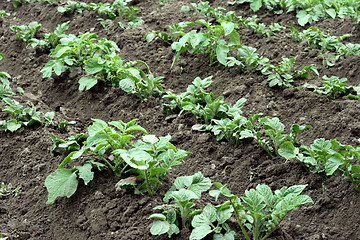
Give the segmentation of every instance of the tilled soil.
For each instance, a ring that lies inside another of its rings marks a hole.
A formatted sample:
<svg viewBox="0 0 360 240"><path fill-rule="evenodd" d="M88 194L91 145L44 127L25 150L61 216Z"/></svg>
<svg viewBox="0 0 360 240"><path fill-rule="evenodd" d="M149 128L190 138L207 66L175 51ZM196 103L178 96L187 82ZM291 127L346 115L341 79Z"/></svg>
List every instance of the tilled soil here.
<svg viewBox="0 0 360 240"><path fill-rule="evenodd" d="M167 25L185 21L193 21L207 17L193 12L187 13L179 12L181 6L191 4L191 0L177 1L171 0L162 6L157 1L143 0L136 4L145 22L141 27L124 30L115 26L106 31L97 23L98 13L86 11L77 15L63 15L57 12L58 3L32 3L15 9L10 2L3 0L0 4L0 8L16 16L0 18L0 51L5 57L0 66L0 71L9 73L12 77L12 87L21 86L25 91L24 96L16 98L23 106L35 105L40 112L55 111L57 121L77 121L76 127L71 127L70 132L62 133L50 126L38 126L21 129L13 133L0 132L0 181L12 188L21 187L18 195L0 199L0 232L12 239L167 239L167 237L154 237L149 232L152 220L146 219L154 212L153 207L162 204L162 198L176 177L193 174L200 171L211 180L227 184L234 194L242 196L245 190L256 187L260 183L267 184L274 190L286 186L308 184L304 192L312 198L315 204L308 204L296 209L288 215L271 238L276 239L360 239L359 195L346 177L309 173L296 161L285 161L281 158L271 159L255 142L245 142L235 147L226 142L218 142L212 134L192 130L193 125L201 123L191 114L169 117L162 113L162 105L166 100L153 97L142 103L137 96L127 94L119 89L97 86L86 92L78 92L78 80L84 72L78 71L52 78L43 79L40 70L49 59L48 52L29 47L17 40L14 33L9 30L11 24L21 25L36 21L43 24L38 36L45 32L52 32L59 23L71 21L68 33L91 32L116 42L121 50L119 55L126 60L141 60L146 62L156 76L164 76L163 83L165 89L181 94L196 77L204 78L212 75L214 82L209 88L216 96L225 96L226 101L234 103L243 96L248 100L243 110L245 116L261 112L266 116L278 116L287 129L294 123L312 125L313 129L304 131L299 138L301 144L309 145L317 138L336 139L345 144L357 146L360 135L359 102L342 98L336 100L306 90L270 88L265 76L218 65L210 67L208 57L204 55L182 54L174 68L170 68L174 53L170 46L158 40L148 44L144 38L147 33L155 30L168 31ZM138 123L150 133L159 136L172 135L171 142L179 148L192 152L182 165L175 167L167 176L165 183L155 197L135 195L131 192L115 191L115 184L120 180L109 171L95 172L95 179L86 186L81 183L76 193L70 198L60 198L51 206L46 205L47 191L44 185L45 178L58 167L64 156L51 157L49 151L52 145L51 134L64 138L84 132L95 118L107 121L139 119ZM258 53L269 58L276 63L283 57L296 58L296 69L312 64L316 65L321 75L347 77L349 85L358 85L360 81L360 56L353 56L338 62L330 69L323 66L319 51L310 47L305 43L297 43L290 37L289 30L284 30L271 37L261 36L241 26L239 32L243 44L257 48ZM359 43L360 27L349 18L322 20L312 25L333 35L353 34L346 42ZM295 26L299 30L306 29L298 26L295 14L277 15L263 10L256 13L265 24L278 23L284 26ZM244 17L255 15L247 5L227 6L224 1L214 0L211 5L224 7ZM309 79L296 81L294 85L314 84L320 86L322 79L311 73ZM209 195L205 194L198 207L214 201ZM184 230L173 239L188 239L190 233ZM2 119L8 118L8 114L0 113ZM241 231L235 225L234 229L241 235Z"/></svg>

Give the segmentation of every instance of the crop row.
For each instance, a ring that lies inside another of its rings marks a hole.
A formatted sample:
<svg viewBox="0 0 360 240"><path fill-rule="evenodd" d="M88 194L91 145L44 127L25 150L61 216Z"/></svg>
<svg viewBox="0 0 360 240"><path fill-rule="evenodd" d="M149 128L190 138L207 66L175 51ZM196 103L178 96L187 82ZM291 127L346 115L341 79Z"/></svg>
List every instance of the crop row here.
<svg viewBox="0 0 360 240"><path fill-rule="evenodd" d="M115 43L106 39L99 39L95 33L64 34L70 22L61 24L54 32L45 34L42 39L35 39L35 33L42 25L34 22L26 26L12 26L11 30L15 32L18 39L27 43L34 47L42 47L49 51L51 60L41 69L44 78L51 77L54 72L57 76L80 67L87 75L79 79L79 91L88 90L100 83L122 88L127 93L137 94L143 102L150 96L161 97L172 100L163 106L164 113L177 114L187 111L197 117L202 124L199 131L211 131L219 141L225 139L233 144L238 145L246 141L255 141L272 157L283 157L288 160L297 159L305 168L314 173L325 172L327 176L340 173L350 178L356 190L360 192L360 145L356 148L342 144L335 140L316 139L311 146L298 146L297 134L311 126L293 124L289 134L284 133L285 127L278 118L273 118L257 113L248 118L241 115L246 99L242 98L233 105L226 102L222 96L215 98L215 94L206 92L212 81L211 77L203 79L196 78L185 92L177 95L162 88L161 83L162 77L155 77L146 63L142 61L125 62L118 54L119 49ZM57 197L70 197L75 193L80 179L87 185L94 177L93 169L103 170L110 169L121 179L116 187L122 189L134 189L135 194L144 194L155 195L170 169L179 165L190 152L178 149L170 141L172 136L158 137L150 134L134 120L126 123L121 121L105 122L99 119L93 119L93 124L88 127L87 133L75 135L64 140L52 135L54 145L51 150L52 156L66 155L56 171L47 176L45 184L49 194L47 204L53 204ZM248 231L252 232L253 239L265 239L275 231L288 212L301 205L313 202L309 196L300 195L307 185L284 187L274 193L265 185L258 185L255 189L247 190L242 198L232 194L228 188L220 183L213 183L199 172L191 176L181 176L176 179L173 186L166 194L163 201L172 203L154 207L162 212L153 214L148 218L155 219L150 231L154 235L168 234L169 238L174 234L178 234L181 228L193 228L189 239L201 239L212 233L215 239L234 239L236 234L227 223L231 216L235 216L245 238L250 240ZM299 71L291 71L295 60L284 58L278 67L271 64L269 59L260 56L256 53L256 49L240 44L240 37L237 31L241 19L232 13L217 16L218 26L203 20L181 23L170 26L171 35L161 32L150 32L146 37L149 42L159 37L170 44L177 53L173 61L172 66L183 52L198 53L208 53L211 65L219 63L229 67L238 66L243 70L260 73L268 76L270 86L291 87L294 79L301 77L308 77L311 71L319 75L314 65L310 65ZM0 126L4 130L15 131L23 125L27 126L34 122L53 125L54 113L45 113L43 122L35 108L24 108L11 98L15 93L10 89L9 74L0 72L0 95L2 101L7 104L3 111L9 112L14 120L0 122ZM336 97L341 93L355 99L359 98L360 87L347 86L344 79L324 76L324 87L315 89L319 93L329 93ZM217 189L208 192L217 201L221 195L227 200L219 206L208 204L202 209L195 209L193 200L201 198L202 193L208 191L213 184ZM183 31L186 27L201 23L208 32ZM271 1L252 1L251 8L261 8ZM130 1L116 0L113 5L103 4L104 8L125 5ZM81 165L70 168L64 168L81 158L86 160ZM309 40L309 35L292 32L299 38ZM274 25L271 31L265 31L267 36L282 28ZM250 24L241 18L243 23L258 30L259 24ZM84 9L95 10L95 6L89 3ZM341 48L339 41L330 50ZM66 12L70 5L65 5L60 11ZM234 51L238 52L236 58L229 55ZM194 3L194 8L198 11L203 11ZM128 177L127 173L135 174L137 177ZM144 71L137 67L139 65L146 67ZM332 10L324 10L331 16ZM19 94L23 93L23 89L18 89ZM0 54L0 60L5 57ZM136 179L142 179L140 184ZM143 134L140 138L138 132ZM234 1L240 3L246 1Z"/></svg>

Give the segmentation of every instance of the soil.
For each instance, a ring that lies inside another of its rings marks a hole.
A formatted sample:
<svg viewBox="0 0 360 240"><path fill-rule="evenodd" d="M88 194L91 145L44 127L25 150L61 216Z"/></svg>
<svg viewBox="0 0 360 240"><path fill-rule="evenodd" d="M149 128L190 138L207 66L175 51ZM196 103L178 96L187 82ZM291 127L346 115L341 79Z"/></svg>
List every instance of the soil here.
<svg viewBox="0 0 360 240"><path fill-rule="evenodd" d="M336 139L345 144L357 146L360 135L359 102L342 98L333 100L328 96L320 95L307 90L270 88L264 76L218 65L210 67L208 57L204 55L182 54L174 68L170 68L174 52L159 39L148 44L144 37L148 32L156 30L167 31L167 25L185 21L193 21L206 17L193 12L187 13L179 12L181 6L191 4L190 0L176 1L172 0L161 6L158 1L144 0L136 3L145 22L141 27L124 30L115 26L105 31L97 21L98 13L86 11L77 15L63 15L57 12L58 3L32 3L15 9L10 2L1 1L0 8L16 16L0 18L0 51L5 57L0 66L0 71L9 73L12 77L12 87L21 86L25 91L24 96L16 99L24 105L35 105L40 112L55 111L57 121L77 120L77 125L64 134L49 126L38 126L21 129L13 133L0 132L0 182L4 182L10 189L21 187L18 195L0 199L0 233L12 239L127 239L167 239L167 236L157 237L151 235L149 231L152 221L146 218L154 212L153 207L162 204L162 198L176 177L201 172L212 180L227 184L233 193L242 196L245 190L253 188L258 184L268 184L273 190L292 185L307 184L304 194L310 195L314 202L295 209L287 216L270 239L338 239L360 239L359 196L347 178L339 175L330 177L320 174L309 173L295 160L286 162L281 158L271 159L255 142L245 142L235 147L226 142L218 142L211 133L193 131L192 126L200 123L195 117L187 114L170 118L162 113L163 99L153 97L142 103L137 96L127 94L120 89L96 86L89 91L79 92L77 83L83 72L77 71L57 77L43 79L40 70L49 59L48 52L29 47L17 40L14 33L9 30L11 24L21 25L36 21L43 24L38 36L45 32L53 32L58 24L71 20L69 33L91 32L116 42L121 50L119 55L125 60L144 60L156 76L164 76L163 83L165 89L181 94L196 76L203 78L212 75L214 82L209 89L217 96L225 96L226 101L234 103L243 96L248 100L243 110L245 116L261 112L266 116L278 116L288 129L295 123L312 125L313 129L303 132L299 137L301 144L309 145L317 138ZM179 148L192 152L183 164L174 168L167 176L165 183L155 197L135 195L131 192L115 191L115 184L120 180L109 171L95 172L95 179L86 186L81 183L76 193L71 198L58 198L53 206L46 205L47 191L44 185L45 178L58 167L64 156L51 157L49 150L52 146L51 133L63 139L78 133L85 133L94 118L106 121L139 119L138 123L150 133L159 136L172 135L172 143ZM360 56L354 56L338 61L334 67L328 68L323 66L319 51L310 47L305 43L293 42L288 30L283 30L272 37L263 37L241 26L239 32L243 44L255 47L258 53L278 62L284 57L296 57L296 69L315 63L321 75L347 77L349 85L358 85L360 81ZM346 42L360 43L360 26L348 18L322 20L312 25L333 35L353 34ZM295 14L275 15L271 12L262 10L256 13L265 24L278 23L284 26L295 26L300 30L306 29L298 26ZM227 7L224 1L212 0L212 6L222 6L244 17L255 15L246 4ZM309 79L295 81L296 86L307 84L321 85L322 79L311 73ZM204 193L203 199L197 206L202 207L215 200ZM183 231L175 239L188 239L189 232ZM9 118L7 114L1 112L0 118ZM238 232L241 237L240 229L233 227Z"/></svg>

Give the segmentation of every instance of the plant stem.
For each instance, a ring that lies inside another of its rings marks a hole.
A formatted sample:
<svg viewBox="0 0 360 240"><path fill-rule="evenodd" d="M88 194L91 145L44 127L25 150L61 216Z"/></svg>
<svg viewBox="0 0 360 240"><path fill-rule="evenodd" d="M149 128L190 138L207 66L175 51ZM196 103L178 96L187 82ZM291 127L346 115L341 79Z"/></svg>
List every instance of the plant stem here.
<svg viewBox="0 0 360 240"><path fill-rule="evenodd" d="M102 156L99 154L92 152L88 152L90 153L101 158L103 161L107 163L114 173L116 171L115 167L108 161Z"/></svg>
<svg viewBox="0 0 360 240"><path fill-rule="evenodd" d="M152 195L153 197L153 191L152 193L151 187L149 182L147 170L144 171L146 172L144 172L147 189L151 197Z"/></svg>
<svg viewBox="0 0 360 240"><path fill-rule="evenodd" d="M244 236L245 236L246 240L250 240L250 239L245 229L241 219L238 211L237 208L236 208L234 203L233 200L229 199L232 206L233 206L236 217L240 226Z"/></svg>

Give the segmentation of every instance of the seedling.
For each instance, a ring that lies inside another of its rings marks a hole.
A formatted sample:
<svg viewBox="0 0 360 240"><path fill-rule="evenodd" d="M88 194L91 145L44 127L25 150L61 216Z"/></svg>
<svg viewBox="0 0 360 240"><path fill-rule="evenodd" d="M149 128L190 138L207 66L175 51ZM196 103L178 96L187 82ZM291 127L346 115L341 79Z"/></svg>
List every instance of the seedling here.
<svg viewBox="0 0 360 240"><path fill-rule="evenodd" d="M196 204L191 200L196 199L201 199L201 195L211 187L211 183L210 179L203 176L201 172L199 172L191 176L187 176L177 177L173 185L165 195L164 202L172 201L172 204L167 204L155 207L154 210L160 210L161 213L152 214L148 219L155 219L150 231L152 235L157 235L168 234L169 238L171 238L172 234L178 234L181 228L189 228L193 217L201 213L203 211L194 208Z"/></svg>
<svg viewBox="0 0 360 240"><path fill-rule="evenodd" d="M5 197L7 197L13 195L15 198L18 195L19 191L21 188L21 186L17 187L17 188L12 190L8 188L5 184L5 183L2 182L0 186L0 198ZM0 236L1 238L1 234Z"/></svg>
<svg viewBox="0 0 360 240"><path fill-rule="evenodd" d="M174 234L178 234L181 228L189 228L190 221L193 228L189 239L193 240L202 239L211 234L212 234L214 239L233 239L236 234L226 222L234 215L246 240L251 240L247 231L251 231L254 240L265 240L278 228L281 222L291 210L308 203L313 203L312 199L306 195L300 195L307 185L297 185L290 187L283 187L273 193L269 186L265 185L259 185L254 189L246 190L244 198L233 195L227 187L217 182L212 184L219 189L209 191L209 195L214 197L217 202L220 196L224 196L228 200L221 205L215 206L208 204L202 209L195 209L193 200L201 200L202 193L206 191L211 187L211 179L205 178L200 172L190 176L179 177L175 180L174 185L166 194L164 198L165 203L171 199L174 203L155 207L154 210L161 210L161 213L152 214L149 218L155 220L150 230L151 234L156 235L168 234L169 238Z"/></svg>
<svg viewBox="0 0 360 240"><path fill-rule="evenodd" d="M209 193L217 201L220 195L223 195L228 201L222 205L222 211L226 206L229 214L226 215L226 220L234 214L240 226L245 239L250 240L250 238L245 228L245 227L252 232L253 238L255 240L265 240L277 229L282 221L290 211L302 205L309 203L313 203L312 199L306 195L300 195L303 190L305 189L306 185L297 185L289 187L283 187L279 190L276 190L274 195L270 187L264 184L260 185L257 185L256 189L245 190L245 197L240 198L232 194L228 188L220 183L214 183L215 186L219 188L219 190L214 190ZM202 222L200 226L195 226L199 228L203 225L209 225L205 222ZM207 229L211 230L210 225Z"/></svg>
<svg viewBox="0 0 360 240"><path fill-rule="evenodd" d="M41 71L43 74L43 78L47 78L51 76L53 72L59 76L68 69L71 71L77 67L81 67L87 59L101 56L112 53L120 50L115 43L106 39L101 39L96 43L93 42L98 38L96 34L92 33L79 33L79 37L72 35L60 39L60 45L59 43L51 54L50 57L54 58L54 60L50 60L44 67Z"/></svg>
<svg viewBox="0 0 360 240"><path fill-rule="evenodd" d="M58 12L65 14L79 14L81 13L88 8L88 4L87 4L83 2L78 2L69 0L69 2L68 0L64 6L60 6L57 8Z"/></svg>
<svg viewBox="0 0 360 240"><path fill-rule="evenodd" d="M24 5L31 2L31 0L13 0L13 2L12 2L14 7L17 8L20 6ZM12 0L6 0L9 2Z"/></svg>
<svg viewBox="0 0 360 240"><path fill-rule="evenodd" d="M63 23L58 25L54 32L52 33L48 33L44 34L44 38L45 39L41 40L35 38L31 38L29 41L31 46L34 48L37 46L40 46L48 50L52 50L53 49L60 43L60 39L68 37L69 36L65 34L65 32L69 27L70 21Z"/></svg>
<svg viewBox="0 0 360 240"><path fill-rule="evenodd" d="M287 159L291 159L295 158L300 161L303 166L307 168L311 172L316 173L325 172L327 176L343 173L344 175L349 177L356 191L360 192L360 146L355 148L349 145L343 145L335 139L327 140L321 138L315 140L313 144L310 145L310 147L302 146L298 148L293 146L293 144L289 142L284 142L280 147L279 154Z"/></svg>
<svg viewBox="0 0 360 240"><path fill-rule="evenodd" d="M201 52L209 54L210 66L218 62L226 66L228 65L229 58L228 54L231 49L237 49L240 45L240 37L236 30L238 29L238 25L232 22L222 21L224 20L217 20L221 25L213 25L209 23L204 20L200 20L195 23L199 23L207 27L208 31L205 33L198 33L195 29L185 34L176 42L172 43L172 49L178 52L174 58L171 68L172 68L179 57L183 52L188 51L196 54ZM230 41L229 43L225 41L222 37L229 37Z"/></svg>
<svg viewBox="0 0 360 240"><path fill-rule="evenodd" d="M15 25L11 25L10 28L11 31L15 32L16 36L17 39L24 42L27 42L35 36L36 32L40 29L42 25L35 21L33 22L31 22L28 26L26 25L17 26Z"/></svg>
<svg viewBox="0 0 360 240"><path fill-rule="evenodd" d="M4 10L0 10L0 17L9 16L12 14L8 13Z"/></svg>
<svg viewBox="0 0 360 240"><path fill-rule="evenodd" d="M60 153L70 147L72 151L64 159L56 171L52 173L46 178L45 183L49 193L47 204L53 204L56 198L65 196L69 197L73 195L76 191L78 184L77 178L83 179L86 185L93 179L94 175L91 168L96 167L100 170L102 170L108 167L117 175L120 177L127 167L124 160L118 155L112 155L115 159L108 157L108 153L125 147L132 143L130 140L135 137L130 133L137 131L147 134L146 130L136 124L136 119L124 124L121 120L107 123L98 119L93 119L94 123L88 128L88 135L83 135L70 139L66 142L60 139L53 137L55 144L52 150L53 154ZM86 154L97 158L98 160L91 160L84 162L84 164L71 169L63 168L69 163L81 157L85 157ZM82 141L84 136L87 136L86 141L78 143L78 140Z"/></svg>
<svg viewBox="0 0 360 240"><path fill-rule="evenodd" d="M293 67L295 62L294 58L290 59L286 58L282 58L284 59L279 63L279 67L274 66L270 64L265 64L268 68L269 69L273 70L271 74L269 70L263 74L268 75L269 86L272 87L276 86L289 88L293 87L291 83L294 82L294 79L299 78L308 78L310 72L314 72L318 77L320 75L319 74L316 67L312 64L308 66L305 66L301 71L297 70L293 72L291 71Z"/></svg>
<svg viewBox="0 0 360 240"><path fill-rule="evenodd" d="M4 120L0 121L0 129L7 131L13 132L19 129L20 127L25 126L31 126L37 123L43 124L47 123L41 120L41 113L37 111L35 107L30 107L22 108L24 107L17 102L17 101L7 97L6 97L2 99L6 104L3 110L1 110L10 113L13 119L9 120ZM44 114L48 116L49 113Z"/></svg>
<svg viewBox="0 0 360 240"><path fill-rule="evenodd" d="M120 149L113 151L114 155L119 155L131 169L128 171L138 173L138 178L144 179L144 183L139 187L135 189L135 193L143 194L143 193L147 192L152 196L154 195L162 184L167 172L168 172L175 166L181 164L181 161L191 152L186 152L182 150L177 150L175 146L170 143L171 136L162 137L158 138L153 135L146 135L140 140L133 144L133 148L128 150Z"/></svg>
<svg viewBox="0 0 360 240"><path fill-rule="evenodd" d="M356 88L350 86L346 84L347 78L343 78L339 79L339 78L335 76L327 77L326 75L322 77L325 81L323 83L323 87L315 87L314 93L315 92L321 94L328 94L334 99L338 98L345 95L356 94L353 96L359 95L359 93ZM314 87L309 87L312 88Z"/></svg>

